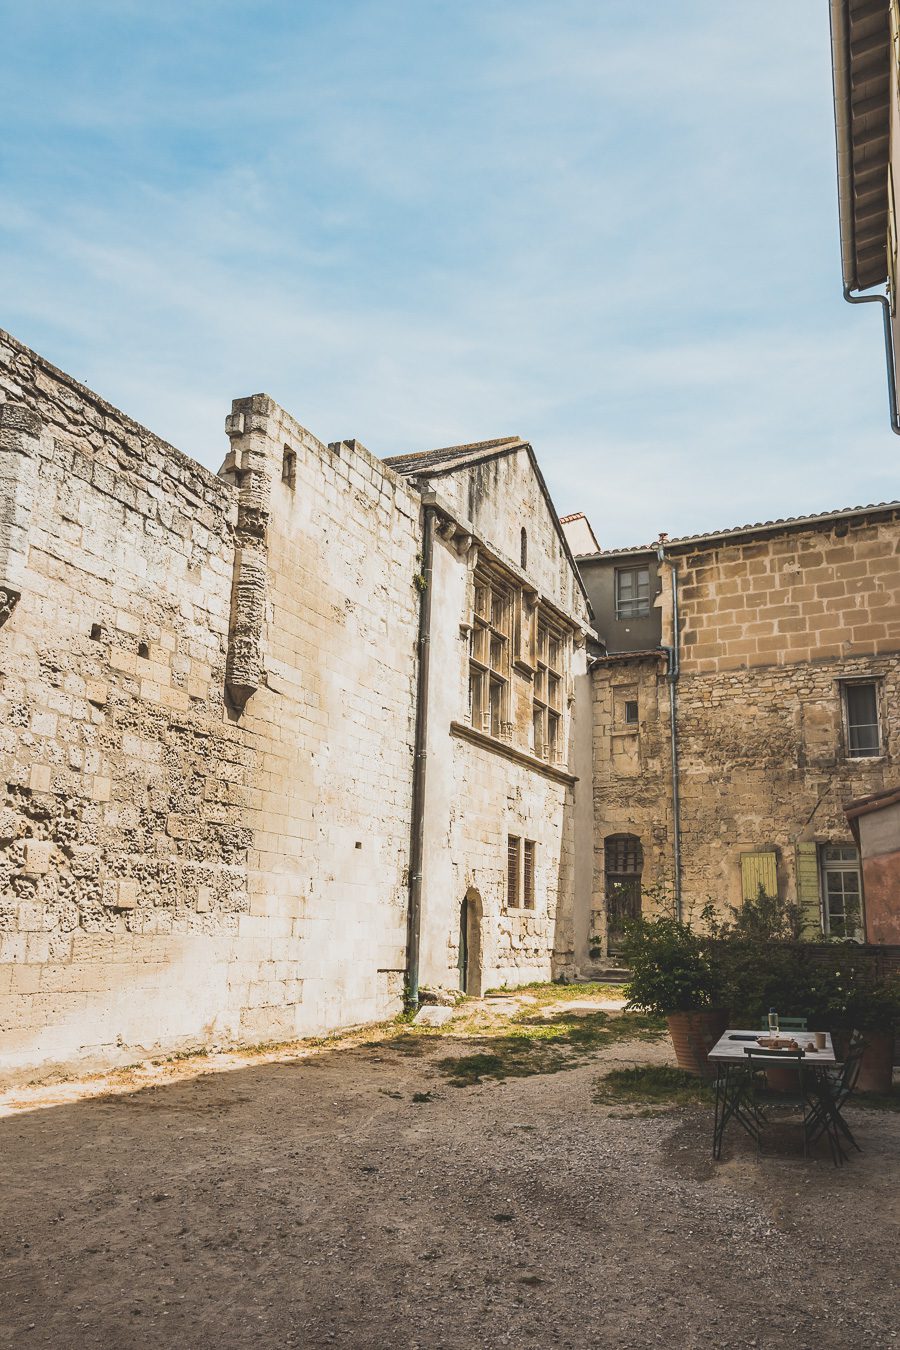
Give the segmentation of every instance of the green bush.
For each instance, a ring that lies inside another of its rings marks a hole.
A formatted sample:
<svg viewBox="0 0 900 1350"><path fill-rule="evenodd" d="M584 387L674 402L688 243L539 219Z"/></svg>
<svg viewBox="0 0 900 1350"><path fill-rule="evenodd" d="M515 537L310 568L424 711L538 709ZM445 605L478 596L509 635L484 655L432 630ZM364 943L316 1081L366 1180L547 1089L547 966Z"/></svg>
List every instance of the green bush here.
<svg viewBox="0 0 900 1350"><path fill-rule="evenodd" d="M621 952L632 973L625 990L628 998L627 1007L659 1015L717 1006L721 993L719 980L713 967L708 939L677 919L662 916L649 919L642 917L625 923Z"/></svg>

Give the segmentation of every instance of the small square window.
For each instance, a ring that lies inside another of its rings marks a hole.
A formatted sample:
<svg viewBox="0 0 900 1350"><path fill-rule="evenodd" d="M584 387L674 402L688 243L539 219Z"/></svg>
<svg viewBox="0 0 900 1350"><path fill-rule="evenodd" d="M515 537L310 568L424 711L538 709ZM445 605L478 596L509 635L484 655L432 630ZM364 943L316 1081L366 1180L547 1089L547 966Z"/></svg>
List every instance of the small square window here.
<svg viewBox="0 0 900 1350"><path fill-rule="evenodd" d="M847 755L851 758L861 758L878 756L882 753L878 711L878 686L876 681L845 683L843 687L844 712L847 737Z"/></svg>

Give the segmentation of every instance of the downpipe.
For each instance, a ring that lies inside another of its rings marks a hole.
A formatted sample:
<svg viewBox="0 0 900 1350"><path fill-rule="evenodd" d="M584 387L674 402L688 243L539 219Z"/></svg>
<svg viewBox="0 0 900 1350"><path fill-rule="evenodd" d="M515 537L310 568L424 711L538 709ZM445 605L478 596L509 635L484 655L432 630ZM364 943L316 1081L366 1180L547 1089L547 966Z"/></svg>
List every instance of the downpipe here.
<svg viewBox="0 0 900 1350"><path fill-rule="evenodd" d="M429 684L433 579L433 554L436 510L426 505L423 526L421 568L417 581L420 589L415 741L413 772L410 847L408 929L406 983L406 1006L408 1010L419 1006L420 943L425 822L425 789L426 785Z"/></svg>
<svg viewBox="0 0 900 1350"><path fill-rule="evenodd" d="M893 335L891 321L891 308L889 296L881 294L854 294L846 284L843 288L844 299L851 304L879 303L882 307L882 312L888 387L890 427L894 435L900 435L900 417L898 417L898 406Z"/></svg>
<svg viewBox="0 0 900 1350"><path fill-rule="evenodd" d="M681 922L683 917L682 894L681 837L681 821L676 688L680 672L678 584L675 561L670 559L672 586L673 623L673 646L662 646L668 658L667 678L669 693L673 828L673 858L676 919ZM660 544L657 551L658 560L661 564L665 559L664 545Z"/></svg>

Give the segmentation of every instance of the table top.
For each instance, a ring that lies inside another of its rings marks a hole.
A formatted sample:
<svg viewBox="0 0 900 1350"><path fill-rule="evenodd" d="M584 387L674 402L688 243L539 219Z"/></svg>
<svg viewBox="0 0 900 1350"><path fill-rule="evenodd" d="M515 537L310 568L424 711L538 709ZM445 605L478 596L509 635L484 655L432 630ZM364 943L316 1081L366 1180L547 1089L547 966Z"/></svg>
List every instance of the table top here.
<svg viewBox="0 0 900 1350"><path fill-rule="evenodd" d="M713 1062L722 1063L737 1063L746 1061L745 1048L752 1047L765 1051L765 1047L758 1046L759 1037L767 1038L769 1033L765 1031L749 1029L728 1029L708 1053L708 1059ZM792 1037L804 1053L804 1059L811 1064L833 1067L837 1062L830 1034L825 1034L825 1049L808 1051L806 1047L810 1042L815 1043L815 1034L810 1032L784 1031L780 1035Z"/></svg>

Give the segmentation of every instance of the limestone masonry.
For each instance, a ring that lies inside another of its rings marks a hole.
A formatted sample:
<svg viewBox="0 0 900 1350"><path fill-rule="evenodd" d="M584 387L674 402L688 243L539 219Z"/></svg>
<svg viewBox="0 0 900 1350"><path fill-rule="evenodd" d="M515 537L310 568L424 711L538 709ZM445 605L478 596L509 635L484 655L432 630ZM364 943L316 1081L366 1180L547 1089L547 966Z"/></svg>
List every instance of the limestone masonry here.
<svg viewBox="0 0 900 1350"><path fill-rule="evenodd" d="M684 908L774 890L803 904L809 933L853 936L866 926L859 858L843 805L897 784L900 506L874 508L575 560L530 445L516 436L378 461L356 439L322 443L264 394L235 400L226 421L228 449L218 476L206 471L4 333L0 336L0 1082L62 1069L106 1066L209 1044L273 1042L389 1017L420 987L467 990L591 972L616 949L623 917L654 904L656 885L679 892ZM565 519L574 540L595 541L579 514Z"/></svg>

